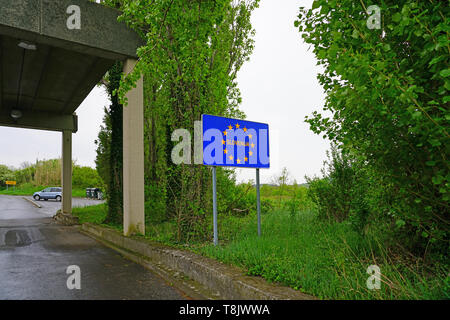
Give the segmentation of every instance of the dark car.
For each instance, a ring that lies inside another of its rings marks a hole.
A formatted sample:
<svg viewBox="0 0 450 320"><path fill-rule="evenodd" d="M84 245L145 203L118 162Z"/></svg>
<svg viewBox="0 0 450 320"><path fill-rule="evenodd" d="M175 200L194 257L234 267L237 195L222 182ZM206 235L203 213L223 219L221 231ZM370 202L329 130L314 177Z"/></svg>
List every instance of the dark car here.
<svg viewBox="0 0 450 320"><path fill-rule="evenodd" d="M61 201L62 197L62 188L60 187L50 187L38 192L33 193L33 197L35 200L39 200L43 199L47 201L49 199L54 199L57 201Z"/></svg>

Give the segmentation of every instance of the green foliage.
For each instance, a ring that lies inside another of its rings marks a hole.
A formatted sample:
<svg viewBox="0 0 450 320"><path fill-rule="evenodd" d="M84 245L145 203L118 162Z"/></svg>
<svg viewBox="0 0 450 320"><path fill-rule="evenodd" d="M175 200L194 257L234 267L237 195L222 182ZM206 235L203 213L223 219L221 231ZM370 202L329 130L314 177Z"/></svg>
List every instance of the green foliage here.
<svg viewBox="0 0 450 320"><path fill-rule="evenodd" d="M237 109L241 100L236 79L237 73L253 49L253 31L250 22L250 14L258 5L259 0L179 1L166 0L148 1L105 1L107 5L120 9L123 13L119 19L134 29L142 36L145 44L138 50L139 60L133 72L126 77L122 75L121 85L110 92L126 106L125 93L133 87L139 77L144 76L144 135L146 202L146 220L156 222L174 221L177 228L176 237L178 242L185 242L208 236L205 221L205 214L211 211L211 174L209 169L199 165L174 165L171 160L171 152L175 142L170 141L173 130L180 128L187 128L193 137L194 121L199 120L203 113L241 117L245 116ZM97 167L102 178L107 176L106 168L112 164L106 157L112 145L109 138L113 133L112 115L106 115L104 128L99 136L98 145L99 153ZM227 194L218 194L225 199L224 206L231 205L231 191L235 186L220 178L219 184L223 182ZM112 178L104 178L105 184L112 185ZM227 206L219 209L227 211ZM245 207L239 203L239 208Z"/></svg>
<svg viewBox="0 0 450 320"><path fill-rule="evenodd" d="M256 210L256 197L255 188L249 183L236 185L236 176L233 170L222 168L217 168L217 185L218 213L219 215L228 214L239 216L247 215L251 212Z"/></svg>
<svg viewBox="0 0 450 320"><path fill-rule="evenodd" d="M104 123L99 132L98 138L95 142L97 146L97 152L96 163L98 175L100 176L106 187L108 209L108 213L105 219L106 223L120 224L123 219L123 150L123 113L122 106L115 91L119 88L122 75L123 63L117 61L109 71L105 80L107 89L111 102L110 108L105 110Z"/></svg>
<svg viewBox="0 0 450 320"><path fill-rule="evenodd" d="M350 214L352 194L352 189L355 184L355 173L352 161L347 155L339 153L336 147L332 146L331 155L327 151L328 159L322 172L325 177L321 179L317 178L306 178L309 185L308 192L310 197L317 206L319 217L341 222L347 219Z"/></svg>
<svg viewBox="0 0 450 320"><path fill-rule="evenodd" d="M211 244L193 247L192 250L227 263L244 268L249 275L261 276L270 281L280 283L323 299L444 299L448 293L448 274L448 269L440 265L429 267L417 266L415 262L402 260L386 251L376 238L363 237L353 230L349 224L318 220L313 211L299 212L293 220L290 213L285 211L277 211L262 217L262 238L257 237L256 217L252 214L244 218L226 217L221 220L219 231L220 246L215 247ZM366 271L368 266L374 264L379 265L382 275L381 290L369 290L366 285L368 275Z"/></svg>
<svg viewBox="0 0 450 320"><path fill-rule="evenodd" d="M96 152L96 160L95 160L97 172L105 186L109 187L110 183L110 161L111 147L111 130L112 132L111 123L111 119L109 110L105 106L104 111L103 123L101 126L99 131L98 138L94 141L97 147Z"/></svg>
<svg viewBox="0 0 450 320"><path fill-rule="evenodd" d="M73 166L73 172L72 185L77 188L83 189L97 187L102 187L102 183L97 171L91 167L87 167Z"/></svg>
<svg viewBox="0 0 450 320"><path fill-rule="evenodd" d="M21 169L17 170L14 171L14 176L17 183L22 184L32 183L34 180L35 175L36 171L36 165L26 164L26 166Z"/></svg>
<svg viewBox="0 0 450 320"><path fill-rule="evenodd" d="M290 175L286 167L284 167L279 175L274 175L276 176L272 177L272 182L273 184L278 186L279 188L278 192L279 196L278 201L278 207L280 207L282 203L282 198L286 188L290 181Z"/></svg>
<svg viewBox="0 0 450 320"><path fill-rule="evenodd" d="M296 25L302 33L303 39L312 46L319 63L325 69L318 78L326 93L325 111L333 116L328 117L316 112L307 121L314 132L322 134L338 144L372 172L374 177L384 181L386 196L393 198L390 209L379 213L387 221L397 222L398 239L404 239L403 244L416 251L425 253L436 250L443 252L448 251L449 233L450 163L448 157L450 145L448 132L450 117L449 98L448 91L450 87L449 68L449 20L450 8L447 1L384 1L379 4L382 18L381 29L369 29L366 25L368 16L364 2L327 0L315 0L312 9L301 8ZM321 188L328 190L327 182L321 182Z"/></svg>
<svg viewBox="0 0 450 320"><path fill-rule="evenodd" d="M269 281L278 282L322 299L447 299L449 292L448 266L437 263L428 267L417 263L417 257L407 260L387 250L377 237L363 237L347 223L338 223L318 218L314 211L303 211L296 214L294 219L288 211L275 211L268 215L263 215L262 226L262 237L257 236L256 214L252 213L244 216L224 215L219 220L219 232L220 246L214 248L210 239L206 242L191 243L181 247L246 269L249 275L261 276ZM148 225L146 237L170 245L180 245L176 238L177 228L175 221L166 221L161 223ZM81 222L101 223L106 215L107 208L103 205L81 208L74 208L74 214L79 217ZM368 276L366 272L368 266L375 264L380 267L382 275L381 290L368 290L366 284ZM212 221L208 221L207 229L212 231ZM120 225L108 225L119 229Z"/></svg>
<svg viewBox="0 0 450 320"><path fill-rule="evenodd" d="M10 180L14 179L14 175L13 170L4 165L0 165L0 183L3 187L5 184L5 182Z"/></svg>
<svg viewBox="0 0 450 320"><path fill-rule="evenodd" d="M0 194L11 195L25 195L29 196L33 194L35 192L43 190L46 187L40 186L36 186L30 183L23 183L23 184L16 185L14 189L11 185L7 190L6 187L2 187L0 191Z"/></svg>
<svg viewBox="0 0 450 320"><path fill-rule="evenodd" d="M41 191L47 187L49 186L37 186L32 183L23 183L14 187L10 186L7 190L6 187L0 187L0 194L8 195L27 196L31 196L35 192ZM73 187L72 190L72 197L85 197L85 189L81 189L77 187Z"/></svg>
<svg viewBox="0 0 450 320"><path fill-rule="evenodd" d="M267 199L260 199L261 203L261 213L262 215L267 214L271 212L275 209L275 204L273 200Z"/></svg>
<svg viewBox="0 0 450 320"><path fill-rule="evenodd" d="M333 144L331 152L327 152L328 160L324 162L324 166L322 170L323 178L306 178L309 185L308 196L314 204L319 218L335 222L349 222L353 229L362 235L367 234L370 230L379 237L382 233L385 239L392 238L391 245L399 242L399 226L393 227L396 216L392 205L396 200L396 195L389 192L391 185L364 163L360 161L350 154L343 152Z"/></svg>
<svg viewBox="0 0 450 320"><path fill-rule="evenodd" d="M289 213L291 217L295 217L300 211L310 210L313 206L311 201L308 195L308 189L305 187L300 187L296 184L293 185L292 197L284 202L284 207Z"/></svg>
<svg viewBox="0 0 450 320"><path fill-rule="evenodd" d="M15 194L28 195L50 186L61 186L61 159L50 159L48 160L38 160L33 164L26 163L22 164L21 169L8 169L5 165L0 165L0 184L2 181L2 175L10 180L15 180L17 183ZM102 187L102 182L96 170L89 167L85 167L79 166L74 163L72 165L72 187L74 192L74 196L84 196L85 192L84 189L90 187Z"/></svg>
<svg viewBox="0 0 450 320"><path fill-rule="evenodd" d="M36 161L34 173L34 177L33 181L35 185L44 186L57 186L61 184L61 159L50 159L48 160L44 160Z"/></svg>
<svg viewBox="0 0 450 320"><path fill-rule="evenodd" d="M156 185L147 183L145 186L145 200L146 198L145 204L146 220L146 224L163 223L161 222L167 221L165 201L165 193Z"/></svg>

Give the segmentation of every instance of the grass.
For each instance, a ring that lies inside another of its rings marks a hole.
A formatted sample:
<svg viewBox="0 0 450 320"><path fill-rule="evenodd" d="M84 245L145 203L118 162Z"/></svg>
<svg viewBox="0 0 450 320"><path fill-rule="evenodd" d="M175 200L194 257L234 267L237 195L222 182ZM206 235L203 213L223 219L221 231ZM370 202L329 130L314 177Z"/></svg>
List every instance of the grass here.
<svg viewBox="0 0 450 320"><path fill-rule="evenodd" d="M92 206L82 207L76 207L72 209L72 215L78 217L80 223L92 223L113 228L117 230L122 231L124 226L120 225L108 224L103 224L106 217L108 209L106 203L101 204Z"/></svg>
<svg viewBox="0 0 450 320"><path fill-rule="evenodd" d="M249 275L260 276L271 282L276 282L323 299L450 299L450 279L447 275L449 270L447 266L423 266L412 261L407 261L386 250L377 238L363 237L352 229L351 224L341 223L330 223L318 220L314 212L310 211L297 212L294 216L283 210L278 210L262 215L262 238L257 237L256 215L252 214L243 217L223 216L219 218L219 247L214 247L210 242L192 242L188 245L181 245L176 242L176 224L172 222L146 226L146 237L173 246L181 247L220 261L243 268ZM377 265L381 271L381 290L369 290L366 283L369 277L367 270L370 265ZM211 222L208 226L208 233L212 234Z"/></svg>
<svg viewBox="0 0 450 320"><path fill-rule="evenodd" d="M11 195L28 196L32 196L34 192L42 191L42 190L46 188L47 187L41 186L35 186L31 184L24 184L19 186L15 186L15 188L12 186L9 187L8 190L6 188L2 189L0 189L0 194L5 195ZM85 197L86 193L85 189L73 188L72 191L72 196L75 197Z"/></svg>
<svg viewBox="0 0 450 320"><path fill-rule="evenodd" d="M80 223L84 223L88 222L98 224L102 224L104 220L106 217L107 211L107 207L106 203L102 203L102 204L92 206L80 207L76 207L72 209L72 214L77 217L79 218Z"/></svg>
<svg viewBox="0 0 450 320"><path fill-rule="evenodd" d="M241 226L234 234L232 240L216 247L210 244L197 247L195 251L228 264L236 265L245 269L249 275L261 276L271 282L277 282L320 298L333 299L449 299L449 285L448 268L434 266L433 270L427 270L404 261L393 259L376 239L368 240L352 230L350 225L342 223L327 223L318 221L313 212L302 212L293 216L281 210L262 216L262 238L258 237L254 216L241 222ZM368 278L367 269L369 265L378 265L381 270L381 290L368 290L366 283ZM223 221L221 227L230 230L235 228L236 223Z"/></svg>

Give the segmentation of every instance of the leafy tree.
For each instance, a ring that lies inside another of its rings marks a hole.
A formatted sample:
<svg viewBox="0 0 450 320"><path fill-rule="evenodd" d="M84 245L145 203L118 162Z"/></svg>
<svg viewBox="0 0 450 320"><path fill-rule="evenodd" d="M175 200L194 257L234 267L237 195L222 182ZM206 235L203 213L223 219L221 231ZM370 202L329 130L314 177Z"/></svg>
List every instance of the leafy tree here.
<svg viewBox="0 0 450 320"><path fill-rule="evenodd" d="M317 112L307 119L313 131L322 134L342 146L343 150L351 155L386 181L384 192L396 196L390 208L379 212L388 221L395 221L404 233L403 241L412 248L426 254L433 248L448 250L450 180L449 165L449 127L450 115L449 100L450 78L449 59L450 55L449 22L450 7L447 1L422 1L416 0L382 1L378 4L381 11L380 29L368 28L368 5L367 1L333 0L315 0L311 9L302 8L295 24L302 33L303 39L312 46L319 63L324 69L318 78L326 93L325 111L333 113L330 118Z"/></svg>
<svg viewBox="0 0 450 320"><path fill-rule="evenodd" d="M14 177L14 173L13 172L10 168L5 165L0 165L0 184L1 182L3 186L5 183L5 181L7 181L13 178Z"/></svg>
<svg viewBox="0 0 450 320"><path fill-rule="evenodd" d="M73 187L83 189L87 188L100 187L102 186L101 180L98 174L97 170L90 167L74 166L73 169L73 177L72 181Z"/></svg>
<svg viewBox="0 0 450 320"><path fill-rule="evenodd" d="M144 122L146 205L147 221L162 221L170 219L177 221L177 233L178 241L185 241L205 234L205 214L211 207L211 171L201 165L174 165L171 160L171 151L176 142L171 142L171 134L177 128L187 128L194 137L194 121L199 120L202 114L206 113L243 118L244 114L237 109L241 99L236 80L237 74L242 65L248 58L253 49L253 31L250 21L251 12L258 6L258 0L176 1L171 0L139 1L105 1L104 3L122 9L123 15L119 18L139 33L145 41L145 45L138 50L139 60L134 72L122 79L121 86L117 91L122 103L126 103L125 94L134 84L138 77L144 75ZM102 138L106 143L108 133L107 125ZM105 151L109 150L106 145L102 145Z"/></svg>

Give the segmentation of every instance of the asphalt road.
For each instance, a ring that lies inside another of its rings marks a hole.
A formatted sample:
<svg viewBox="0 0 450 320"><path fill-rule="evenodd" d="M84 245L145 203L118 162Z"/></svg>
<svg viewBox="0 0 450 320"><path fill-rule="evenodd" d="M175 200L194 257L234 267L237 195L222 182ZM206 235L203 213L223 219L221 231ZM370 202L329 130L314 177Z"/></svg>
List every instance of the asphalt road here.
<svg viewBox="0 0 450 320"><path fill-rule="evenodd" d="M143 267L124 258L113 250L106 247L91 238L80 233L77 227L69 227L56 224L51 217L60 206L60 202L40 201L41 208L37 208L21 197L0 195L0 300L19 299L43 299L47 300L60 299L104 299L125 300L132 299L171 300L186 299L183 293L171 287L158 277ZM66 274L68 267L73 265L78 266L80 271L80 281L81 289L68 289L67 284L69 277L74 278L74 273ZM83 199L77 199L73 202L83 202L78 205L84 205Z"/></svg>

